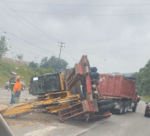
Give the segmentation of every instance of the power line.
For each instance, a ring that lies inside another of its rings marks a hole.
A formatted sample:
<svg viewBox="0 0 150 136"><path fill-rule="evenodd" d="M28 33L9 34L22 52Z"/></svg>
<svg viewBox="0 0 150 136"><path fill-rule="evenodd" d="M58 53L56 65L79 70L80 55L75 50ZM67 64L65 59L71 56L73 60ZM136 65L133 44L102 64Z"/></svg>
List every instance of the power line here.
<svg viewBox="0 0 150 136"><path fill-rule="evenodd" d="M30 46L31 46L41 51L47 52L49 55L50 51L44 50L40 48L37 48L35 45L34 47L32 43L32 45L28 42L24 40L21 40L23 39L16 37L18 36L11 35L13 34L7 33L10 35L26 43ZM54 52L50 52L53 53L54 55Z"/></svg>
<svg viewBox="0 0 150 136"><path fill-rule="evenodd" d="M150 14L150 13L144 13L138 14L140 13L136 14L130 14L132 13L128 14L100 14L94 15L96 14L91 15L87 15L75 14L66 14L52 13L47 13L37 12L23 11L18 11L17 9L17 12L29 13L38 14L48 15L63 16L87 16L96 17L101 16L105 16L109 17L110 15L110 17L117 16L149 16ZM7 10L0 7L0 9L5 10L3 11L7 11ZM11 11L14 11L12 10L8 9ZM59 41L58 39L57 41Z"/></svg>
<svg viewBox="0 0 150 136"><path fill-rule="evenodd" d="M55 38L50 36L47 34L43 32L39 29L33 24L31 23L21 15L15 10L7 3L3 0L4 1L1 1L4 5L10 9L21 18L28 24L33 27L33 28L37 30L42 34L45 36L46 36L53 39L53 40L58 41L59 41L59 40Z"/></svg>
<svg viewBox="0 0 150 136"><path fill-rule="evenodd" d="M68 55L76 61L78 62L80 60L78 60L73 56L74 55L69 53L71 53L70 50L69 51L67 47L66 50L67 51L66 54Z"/></svg>
<svg viewBox="0 0 150 136"><path fill-rule="evenodd" d="M45 6L66 6L64 7L69 6L75 6L88 7L92 7L107 6L150 6L150 4L129 4L131 5L127 4L125 5L119 4L115 4L111 5L105 4L89 5L81 4L72 5L68 4L57 4L43 3L32 3L18 2L6 1L13 4L23 4L32 5L36 6L34 5Z"/></svg>
<svg viewBox="0 0 150 136"><path fill-rule="evenodd" d="M18 48L28 53L30 53L34 55L37 55L39 57L40 55L43 59L44 55L43 57L42 55L31 52L29 51L31 50L26 51L28 50L23 49L16 45L11 43L12 46L16 46L17 48L18 50ZM15 42L14 39L13 41ZM11 38L11 40L12 40L12 39Z"/></svg>
<svg viewBox="0 0 150 136"><path fill-rule="evenodd" d="M8 25L13 27L13 26L2 20L0 21L6 24L8 24ZM24 34L26 34L20 31L18 30L20 29L15 28L15 30L17 30L22 33ZM57 48L54 48L52 45L51 48L55 49ZM43 45L44 44L46 43L44 43L40 41ZM38 39L33 38L36 40ZM49 47L48 45L47 47ZM13 35L14 37L14 34ZM45 46L46 46L47 45L45 45Z"/></svg>
<svg viewBox="0 0 150 136"><path fill-rule="evenodd" d="M16 18L10 14L10 13L5 10L4 10L6 13L15 19L20 23L27 27L28 28L34 31L35 32L40 34L40 33L31 28L25 24L18 20L18 18Z"/></svg>

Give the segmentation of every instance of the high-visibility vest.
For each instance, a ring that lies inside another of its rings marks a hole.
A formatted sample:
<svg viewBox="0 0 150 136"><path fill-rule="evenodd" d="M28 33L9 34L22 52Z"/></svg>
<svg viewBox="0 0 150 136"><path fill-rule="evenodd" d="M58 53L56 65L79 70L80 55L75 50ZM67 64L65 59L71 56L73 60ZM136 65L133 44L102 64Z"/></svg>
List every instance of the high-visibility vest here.
<svg viewBox="0 0 150 136"><path fill-rule="evenodd" d="M17 81L14 86L13 89L13 91L21 91L21 83Z"/></svg>

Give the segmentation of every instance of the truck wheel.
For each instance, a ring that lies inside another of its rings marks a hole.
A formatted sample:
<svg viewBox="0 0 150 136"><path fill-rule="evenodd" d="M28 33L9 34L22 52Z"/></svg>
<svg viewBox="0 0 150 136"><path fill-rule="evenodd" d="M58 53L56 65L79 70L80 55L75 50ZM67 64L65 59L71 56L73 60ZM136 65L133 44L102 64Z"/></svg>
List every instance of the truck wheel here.
<svg viewBox="0 0 150 136"><path fill-rule="evenodd" d="M134 102L134 107L132 109L133 112L136 112L137 105L137 101L135 104Z"/></svg>
<svg viewBox="0 0 150 136"><path fill-rule="evenodd" d="M118 113L119 115L123 113L124 105L123 101L121 101L120 104L120 110L119 108Z"/></svg>
<svg viewBox="0 0 150 136"><path fill-rule="evenodd" d="M145 112L144 116L147 117L148 117L148 114L146 109Z"/></svg>
<svg viewBox="0 0 150 136"><path fill-rule="evenodd" d="M103 105L107 105L111 103L113 103L113 99L107 99L105 100L99 101L98 104L99 107Z"/></svg>
<svg viewBox="0 0 150 136"><path fill-rule="evenodd" d="M126 101L125 100L124 105L123 113L126 114L128 110L128 101Z"/></svg>
<svg viewBox="0 0 150 136"><path fill-rule="evenodd" d="M106 112L107 111L111 110L115 107L115 103L111 103L111 104L101 106L100 108L99 106L99 112L102 113Z"/></svg>

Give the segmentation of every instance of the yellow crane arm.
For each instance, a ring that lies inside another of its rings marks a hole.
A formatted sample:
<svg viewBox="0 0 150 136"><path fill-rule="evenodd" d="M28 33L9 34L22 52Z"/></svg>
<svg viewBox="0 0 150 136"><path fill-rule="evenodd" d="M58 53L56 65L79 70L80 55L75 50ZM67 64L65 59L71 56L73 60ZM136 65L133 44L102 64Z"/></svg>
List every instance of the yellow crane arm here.
<svg viewBox="0 0 150 136"><path fill-rule="evenodd" d="M25 113L31 112L38 108L46 108L47 111L51 113L57 113L58 111L59 110L66 107L72 103L75 103L81 101L79 100L80 96L78 95L72 95L71 96L70 91L65 91L61 92L47 94L43 97L45 98L41 98L33 99L28 101L22 102L8 106L7 108L0 108L0 112L3 116L18 115Z"/></svg>

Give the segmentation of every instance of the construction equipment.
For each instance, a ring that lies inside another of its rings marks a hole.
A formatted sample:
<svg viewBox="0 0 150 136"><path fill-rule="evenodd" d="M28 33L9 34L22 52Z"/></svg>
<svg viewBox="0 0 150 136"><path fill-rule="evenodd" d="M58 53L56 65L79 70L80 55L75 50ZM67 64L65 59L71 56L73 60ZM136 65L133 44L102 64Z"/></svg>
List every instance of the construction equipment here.
<svg viewBox="0 0 150 136"><path fill-rule="evenodd" d="M33 95L38 95L38 98L26 101L11 105L6 108L2 108L0 109L0 113L4 116L15 116L34 111L38 108L43 108L47 110L47 112L54 113L58 113L59 115L60 121L62 121L73 118L79 116L86 119L102 116L109 116L111 115L109 111L113 108L116 106L113 102L114 101L107 100L103 100L107 98L105 96L104 98L98 89L98 85L99 75L96 68L90 68L89 62L87 58L87 56L82 56L82 57L79 63L74 65L76 66L72 69L67 70L63 73L65 74L59 73L51 74L47 74L40 76L33 76L31 79L30 84L29 93Z"/></svg>
<svg viewBox="0 0 150 136"><path fill-rule="evenodd" d="M98 89L99 74L97 72L97 68L94 67L90 68L89 62L87 58L87 56L83 56L80 61L79 64L75 64L74 70L73 68L72 71L65 81L66 81L66 86L67 90L70 90L74 85L80 81L81 87L82 85L80 92L82 91L83 92L81 96L81 102L78 103L70 106L59 111L59 117L62 122L68 119L71 119L75 117L79 116L86 119L87 121L89 118L93 118L101 116L110 116L110 114L109 110L113 109L115 106L114 102L109 100L103 100L106 99L102 95Z"/></svg>

